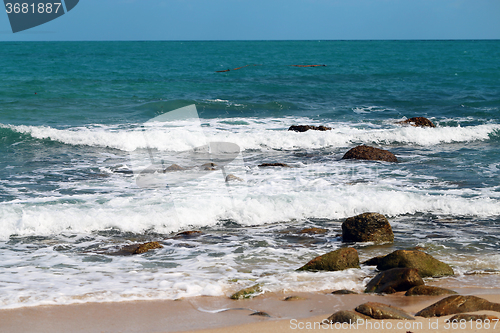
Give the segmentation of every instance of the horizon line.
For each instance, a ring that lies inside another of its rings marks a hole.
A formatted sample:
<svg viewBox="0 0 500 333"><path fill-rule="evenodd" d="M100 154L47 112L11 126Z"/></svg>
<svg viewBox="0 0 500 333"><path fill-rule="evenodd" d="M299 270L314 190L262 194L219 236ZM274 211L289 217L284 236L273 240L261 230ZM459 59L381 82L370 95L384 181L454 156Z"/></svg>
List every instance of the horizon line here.
<svg viewBox="0 0 500 333"><path fill-rule="evenodd" d="M0 42L73 42L288 42L299 41L322 42L357 41L499 41L500 39L496 38L468 38L446 39L441 39L219 39L221 40L213 39L162 39L145 39L131 40L121 39L99 40L33 40L19 41L0 40Z"/></svg>

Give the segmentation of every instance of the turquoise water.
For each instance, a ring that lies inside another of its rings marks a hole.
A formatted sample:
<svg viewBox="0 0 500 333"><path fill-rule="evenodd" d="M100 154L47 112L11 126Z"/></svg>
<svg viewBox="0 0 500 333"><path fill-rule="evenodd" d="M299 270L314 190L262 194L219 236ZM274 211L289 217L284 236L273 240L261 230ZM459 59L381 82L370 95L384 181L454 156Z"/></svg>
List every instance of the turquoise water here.
<svg viewBox="0 0 500 333"><path fill-rule="evenodd" d="M391 248L355 244L363 259L398 248L424 245L431 254L452 264L458 275L449 282L463 281L476 273L496 275L500 268L500 89L500 41L265 41L257 42L84 42L0 43L0 229L1 259L0 285L7 291L0 299L0 307L76 302L160 298L202 295L224 295L258 279L270 290L320 290L338 287L362 289L364 281L375 272L371 269L317 275L295 271L303 262L342 245L338 236L343 219L369 210L388 215L398 240ZM212 142L228 142L239 146L239 156L222 171L203 173L203 177L167 178L163 187L141 188L136 181L137 171L154 161L197 169L203 159L191 150ZM341 161L344 152L360 143L387 149L396 154L400 163ZM165 248L133 258L112 256L108 253L133 242L159 240ZM156 122L151 119L193 104L196 117ZM429 117L437 128L403 127L396 122L415 116ZM298 133L286 131L293 124L327 125L332 131ZM203 236L190 239L171 238L183 230L203 230ZM313 226L329 229L324 235L301 235L300 229ZM262 162L284 162L292 169L258 168ZM226 172L244 179L243 183L223 183ZM315 67L296 67L290 65L327 65Z"/></svg>

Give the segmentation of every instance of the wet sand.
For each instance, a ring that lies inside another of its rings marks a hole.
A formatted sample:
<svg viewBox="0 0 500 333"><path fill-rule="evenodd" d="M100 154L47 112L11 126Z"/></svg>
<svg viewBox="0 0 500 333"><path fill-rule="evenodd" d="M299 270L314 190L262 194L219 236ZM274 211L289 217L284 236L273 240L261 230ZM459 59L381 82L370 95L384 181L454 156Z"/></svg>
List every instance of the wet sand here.
<svg viewBox="0 0 500 333"><path fill-rule="evenodd" d="M0 310L0 332L38 332L42 333L77 332L181 332L189 331L207 332L270 332L275 333L286 332L309 331L308 327L315 328L313 331L329 331L384 332L388 331L401 332L500 332L500 323L495 328L483 329L470 328L470 322L465 330L448 328L444 321L451 316L430 319L418 317L416 321L385 321L374 320L359 326L344 327L322 324L323 320L338 310L349 310L364 302L373 301L400 307L412 314L445 297L414 296L406 297L401 293L383 296L377 295L332 295L326 292L314 293L266 294L252 299L235 301L224 297L197 297L178 300L117 302L113 303L93 303L41 306ZM457 290L460 294L475 295L500 304L500 289L463 289ZM284 301L285 296L295 295L305 298L304 300ZM270 317L250 315L257 311L266 312ZM500 317L500 313L482 311L478 313L488 313ZM392 324L392 330L387 327L388 323Z"/></svg>

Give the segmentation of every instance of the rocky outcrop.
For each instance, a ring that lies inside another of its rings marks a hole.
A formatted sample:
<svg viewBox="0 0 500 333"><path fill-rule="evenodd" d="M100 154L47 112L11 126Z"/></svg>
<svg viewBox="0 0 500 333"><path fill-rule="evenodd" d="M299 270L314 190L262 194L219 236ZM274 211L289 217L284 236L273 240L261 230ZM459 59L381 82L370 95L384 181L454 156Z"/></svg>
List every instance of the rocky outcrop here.
<svg viewBox="0 0 500 333"><path fill-rule="evenodd" d="M360 268L359 263L359 259L357 251L353 248L342 248L317 257L308 262L307 264L298 269L298 271L336 271L343 270L351 268Z"/></svg>
<svg viewBox="0 0 500 333"><path fill-rule="evenodd" d="M305 132L309 130L326 131L331 129L330 127L322 126L304 125L293 125L289 127L288 131L303 132Z"/></svg>
<svg viewBox="0 0 500 333"><path fill-rule="evenodd" d="M376 268L381 271L393 268L417 268L421 277L437 277L450 275L454 275L453 269L448 265L434 258L428 254L417 250L398 250L389 254L382 258Z"/></svg>
<svg viewBox="0 0 500 333"><path fill-rule="evenodd" d="M299 233L314 234L323 234L328 232L328 230L326 229L313 227L311 228L306 228L299 231Z"/></svg>
<svg viewBox="0 0 500 333"><path fill-rule="evenodd" d="M394 268L380 273L370 280L365 290L365 293L386 293L388 294L400 291L406 291L411 288L417 286L424 285L424 282L418 273L418 270L413 268Z"/></svg>
<svg viewBox="0 0 500 333"><path fill-rule="evenodd" d="M472 321L473 322L479 321L483 322L488 319L491 323L494 320L499 320L499 318L495 316L491 315L471 314L459 314L454 316L447 320L445 321L448 322L459 322L463 321L468 322Z"/></svg>
<svg viewBox="0 0 500 333"><path fill-rule="evenodd" d="M360 145L351 149L344 155L342 159L352 159L371 160L375 160L391 162L398 162L397 157L392 153L386 150L376 148L364 145Z"/></svg>
<svg viewBox="0 0 500 333"><path fill-rule="evenodd" d="M410 288L405 294L405 296L416 296L420 295L431 296L439 296L444 295L457 294L455 291L448 289L438 287L422 285L421 285Z"/></svg>
<svg viewBox="0 0 500 333"><path fill-rule="evenodd" d="M252 298L253 297L262 292L261 284L257 284L250 287L246 288L245 288L237 292L230 296L230 298L235 300Z"/></svg>
<svg viewBox="0 0 500 333"><path fill-rule="evenodd" d="M406 120L399 122L402 124L409 124L413 126L420 127L436 127L430 120L424 117L413 117Z"/></svg>
<svg viewBox="0 0 500 333"><path fill-rule="evenodd" d="M290 168L290 166L284 163L264 163L257 166L262 167L285 167Z"/></svg>
<svg viewBox="0 0 500 333"><path fill-rule="evenodd" d="M392 229L386 217L377 213L365 213L346 219L342 225L342 237L344 242L367 242L371 241L376 242L393 242L394 236Z"/></svg>
<svg viewBox="0 0 500 333"><path fill-rule="evenodd" d="M361 313L350 310L343 310L335 313L330 316L327 320L331 323L357 323L358 319L367 320L372 318Z"/></svg>
<svg viewBox="0 0 500 333"><path fill-rule="evenodd" d="M138 245L136 249L134 250L133 254L141 254L153 249L161 248L163 247L159 242L155 241L153 242L149 242L142 244Z"/></svg>
<svg viewBox="0 0 500 333"><path fill-rule="evenodd" d="M235 181L242 182L243 180L243 179L232 174L230 174L226 176L225 181L228 182Z"/></svg>
<svg viewBox="0 0 500 333"><path fill-rule="evenodd" d="M427 317L425 318L433 317L437 317L460 313L483 311L483 310L500 312L500 303L493 303L481 298L474 296L453 295L443 299L418 312L415 316Z"/></svg>
<svg viewBox="0 0 500 333"><path fill-rule="evenodd" d="M356 311L370 317L374 319L386 319L409 320L413 320L415 319L403 310L396 307L375 302L367 302L356 307Z"/></svg>

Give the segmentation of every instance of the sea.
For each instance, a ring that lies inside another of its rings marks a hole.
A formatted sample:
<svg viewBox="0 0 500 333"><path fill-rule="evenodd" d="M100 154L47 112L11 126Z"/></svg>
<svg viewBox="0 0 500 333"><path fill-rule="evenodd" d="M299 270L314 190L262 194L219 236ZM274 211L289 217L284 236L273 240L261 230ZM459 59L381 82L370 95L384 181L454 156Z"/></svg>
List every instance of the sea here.
<svg viewBox="0 0 500 333"><path fill-rule="evenodd" d="M372 266L336 272L300 272L295 270L315 257L346 246L356 247L361 261L397 250L418 247L452 266L456 275L427 281L452 287L495 288L500 281L500 40L381 41L316 41L0 42L0 309L41 305L169 299L198 296L229 296L239 289L260 283L264 291L287 295L297 292L326 292L338 289L361 291L377 270ZM366 212L376 212L387 216L395 235L394 244L342 243L341 226L344 219ZM392 151L399 163L341 159L348 150L362 144ZM124 255L123 248L155 240L163 247L142 254ZM399 124L417 115L429 118L437 127L425 128ZM290 125L331 126L329 131L288 132ZM258 167L264 163L285 163L290 167ZM303 232L308 228L321 228L320 233ZM182 170L167 169L176 163ZM225 182L227 175L238 177Z"/></svg>

